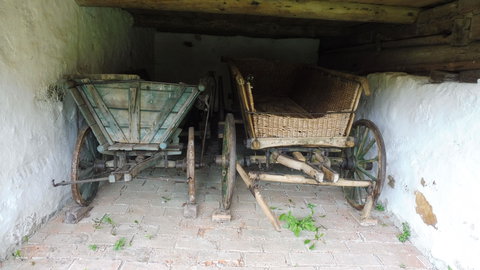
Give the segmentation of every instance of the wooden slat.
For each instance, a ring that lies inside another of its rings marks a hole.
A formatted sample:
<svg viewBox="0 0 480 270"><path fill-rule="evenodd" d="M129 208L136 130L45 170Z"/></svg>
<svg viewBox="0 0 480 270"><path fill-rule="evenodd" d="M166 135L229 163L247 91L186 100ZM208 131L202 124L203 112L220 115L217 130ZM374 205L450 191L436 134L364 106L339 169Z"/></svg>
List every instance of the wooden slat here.
<svg viewBox="0 0 480 270"><path fill-rule="evenodd" d="M130 142L134 143L138 143L139 142L140 132L140 91L139 87L137 88L130 88L130 92L129 93L130 97L129 102L129 119L130 127L129 125L130 135Z"/></svg>
<svg viewBox="0 0 480 270"><path fill-rule="evenodd" d="M184 85L176 92L162 104L160 104L162 107L156 119L152 124L152 128L149 133L148 133L140 140L143 142L150 143L153 139L158 131L161 127L168 116L177 103L180 98L181 98L187 87L187 86Z"/></svg>
<svg viewBox="0 0 480 270"><path fill-rule="evenodd" d="M91 84L89 79L84 79L86 80L81 80L86 84L82 85L87 88L91 95L93 99L94 104L100 111L102 115L105 119L115 138L114 139L115 141L126 142L127 140L122 130L119 126L109 109L105 104L102 98L93 84Z"/></svg>
<svg viewBox="0 0 480 270"><path fill-rule="evenodd" d="M84 86L79 86L76 88L77 92L73 92L71 93L76 93L80 95L82 100L88 109L88 111L86 110L82 111L83 116L88 118L93 117L94 121L93 120L94 124L91 124L92 131L95 131L100 130L102 135L106 140L106 141L109 145L113 144L113 140L103 124L100 119L92 105L83 91L83 89L78 89L83 87ZM100 145L104 145L106 143L103 143L99 141ZM100 140L100 136L96 139Z"/></svg>
<svg viewBox="0 0 480 270"><path fill-rule="evenodd" d="M164 140L172 135L177 129L179 125L183 118L190 109L194 102L200 92L197 88L193 88L192 91L182 105L178 110L178 111L173 118L171 123L163 135Z"/></svg>
<svg viewBox="0 0 480 270"><path fill-rule="evenodd" d="M247 147L255 150L276 147L301 146L331 147L341 147L339 148L354 147L354 142L353 137L315 137L295 138L291 138L284 137L280 138L263 138L247 139Z"/></svg>
<svg viewBox="0 0 480 270"><path fill-rule="evenodd" d="M196 12L220 14L244 14L265 16L333 20L346 21L398 23L409 24L415 22L419 9L415 8L392 6L369 4L322 1L268 0L245 1L231 0L179 0L175 1L167 0L75 0L79 5L86 6L95 6L125 8L136 9L143 9L188 12Z"/></svg>

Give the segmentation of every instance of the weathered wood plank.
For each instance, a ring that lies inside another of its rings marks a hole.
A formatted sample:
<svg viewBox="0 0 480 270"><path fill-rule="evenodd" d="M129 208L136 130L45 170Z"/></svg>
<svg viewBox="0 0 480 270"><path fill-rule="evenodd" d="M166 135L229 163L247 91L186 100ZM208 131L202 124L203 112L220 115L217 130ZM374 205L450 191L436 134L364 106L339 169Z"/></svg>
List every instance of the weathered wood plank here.
<svg viewBox="0 0 480 270"><path fill-rule="evenodd" d="M139 88L130 88L130 92L129 115L129 120L130 142L134 143L138 143L139 142L140 130L140 92Z"/></svg>
<svg viewBox="0 0 480 270"><path fill-rule="evenodd" d="M284 38L312 38L348 35L350 32L348 28L342 25L333 25L324 21L301 19L290 19L274 17L270 18L259 16L231 15L196 13L186 13L176 12L175 14L164 12L152 14L137 14L132 10L135 25L143 27L152 27L161 32L182 33L189 33L228 36L239 35L251 37Z"/></svg>
<svg viewBox="0 0 480 270"><path fill-rule="evenodd" d="M354 71L360 73L380 72L391 71L416 72L428 72L434 70L454 71L463 70L480 69L480 42L474 42L467 46L459 47L454 47L446 45L400 48L391 49L379 51L373 51L326 54L321 57L321 64L333 68Z"/></svg>
<svg viewBox="0 0 480 270"><path fill-rule="evenodd" d="M167 118L172 110L176 106L178 101L182 96L186 88L185 86L180 88L179 88L176 93L171 95L164 103L162 103L163 106L161 110L158 114L156 120L152 123L152 127L149 133L148 133L140 140L143 142L150 143L153 139L155 136L157 132L162 126L164 122Z"/></svg>
<svg viewBox="0 0 480 270"><path fill-rule="evenodd" d="M76 0L79 5L84 6L115 7L119 8L163 10L185 12L198 12L220 14L245 14L265 16L318 19L347 21L370 22L380 22L409 24L415 22L419 9L415 8L346 2L281 0L273 1L258 0L254 1L218 0L205 0L201 1L193 0L179 0L175 1L161 0Z"/></svg>
<svg viewBox="0 0 480 270"><path fill-rule="evenodd" d="M80 86L74 89L78 92L71 92L73 93L77 93L75 94L80 95L76 98L80 98L84 104L89 109L83 111L83 115L87 117L89 119L92 117L94 120L90 126L101 146L108 143L109 145L113 144L113 140L103 124L89 100L86 95L83 91L83 89L78 89L82 87L83 86ZM105 138L106 142L102 142L102 137ZM84 109L84 106L82 105L81 109ZM98 133L98 131L99 130L102 132ZM98 137L96 136L99 135Z"/></svg>
<svg viewBox="0 0 480 270"><path fill-rule="evenodd" d="M116 141L125 142L127 140L122 130L119 126L109 109L105 104L102 98L95 87L90 81L89 79L84 79L86 80L81 80L85 83L82 87L86 87L92 96L94 104L93 105L99 109L101 113L103 118L108 122L108 125Z"/></svg>
<svg viewBox="0 0 480 270"><path fill-rule="evenodd" d="M335 147L345 148L354 146L354 142L353 137L307 137L303 138L263 138L247 139L247 147L257 150L258 149L262 149L274 147L300 146Z"/></svg>

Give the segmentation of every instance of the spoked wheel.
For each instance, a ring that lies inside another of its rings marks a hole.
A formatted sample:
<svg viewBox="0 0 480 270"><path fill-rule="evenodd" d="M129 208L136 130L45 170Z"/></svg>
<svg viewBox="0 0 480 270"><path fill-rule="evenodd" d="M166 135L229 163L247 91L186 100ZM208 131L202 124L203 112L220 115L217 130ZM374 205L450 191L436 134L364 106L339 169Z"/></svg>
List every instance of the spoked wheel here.
<svg viewBox="0 0 480 270"><path fill-rule="evenodd" d="M104 161L104 157L97 149L98 143L90 127L87 126L79 132L73 155L71 178L72 182L100 177L105 171L104 166L98 166L99 162L97 161ZM89 182L91 183L73 184L71 185L72 195L74 199L79 205L84 206L89 205L96 195L99 186L99 182Z"/></svg>
<svg viewBox="0 0 480 270"><path fill-rule="evenodd" d="M227 114L225 121L225 126L223 138L222 157L222 209L229 209L231 204L235 184L236 176L236 140L235 127L234 116L231 114Z"/></svg>
<svg viewBox="0 0 480 270"><path fill-rule="evenodd" d="M355 147L344 150L344 158L346 161L343 172L345 178L361 181L371 181L372 185L368 188L360 187L343 187L344 195L350 205L359 210L363 209L367 200L368 195L372 195L374 203L379 196L382 189L386 173L386 156L384 142L379 130L375 124L368 120L363 119L357 121L353 124L351 134L355 139Z"/></svg>

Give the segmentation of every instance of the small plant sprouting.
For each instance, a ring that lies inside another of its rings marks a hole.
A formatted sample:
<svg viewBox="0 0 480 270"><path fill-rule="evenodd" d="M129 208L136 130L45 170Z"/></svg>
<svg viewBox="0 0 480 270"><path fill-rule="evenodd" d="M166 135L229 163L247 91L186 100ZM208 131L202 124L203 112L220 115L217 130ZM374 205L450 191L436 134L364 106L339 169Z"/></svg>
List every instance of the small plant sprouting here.
<svg viewBox="0 0 480 270"><path fill-rule="evenodd" d="M126 243L126 238L123 237L121 238L115 242L113 249L116 251L122 250L124 247Z"/></svg>
<svg viewBox="0 0 480 270"><path fill-rule="evenodd" d="M150 240L154 238L154 236L150 234L148 234L144 236L146 237L146 238Z"/></svg>
<svg viewBox="0 0 480 270"><path fill-rule="evenodd" d="M286 222L285 227L292 231L295 236L299 237L302 231L308 231L315 232L315 236L314 239L308 239L304 240L304 244L309 246L308 248L311 250L315 248L315 243L312 243L312 241L317 241L321 239L324 235L324 233L319 233L320 227L315 226L315 221L313 217L314 213L314 209L316 205L308 203L307 206L310 210L310 214L306 217L299 219L292 215L290 210L287 214L281 214L278 219Z"/></svg>
<svg viewBox="0 0 480 270"><path fill-rule="evenodd" d="M21 251L19 250L17 250L13 252L12 255L14 258L20 258L21 256Z"/></svg>
<svg viewBox="0 0 480 270"><path fill-rule="evenodd" d="M22 242L24 243L27 243L29 240L29 236L25 235L27 236L23 236L22 238Z"/></svg>
<svg viewBox="0 0 480 270"><path fill-rule="evenodd" d="M454 269L450 266L448 266L448 270L452 270Z"/></svg>
<svg viewBox="0 0 480 270"><path fill-rule="evenodd" d="M402 264L399 265L400 268L405 269L406 269L406 265L402 263Z"/></svg>
<svg viewBox="0 0 480 270"><path fill-rule="evenodd" d="M138 220L134 220L135 225L136 224L139 224L139 221Z"/></svg>
<svg viewBox="0 0 480 270"><path fill-rule="evenodd" d="M411 234L410 227L408 223L404 222L403 224L402 222L402 228L403 226L402 233L398 235L397 236L398 240L403 243L404 242L405 242L410 238Z"/></svg>
<svg viewBox="0 0 480 270"><path fill-rule="evenodd" d="M91 244L93 245L89 245L88 248L93 251L97 251L98 247L96 244Z"/></svg>
<svg viewBox="0 0 480 270"><path fill-rule="evenodd" d="M385 207L380 203L377 203L375 207L375 208L377 211L381 211L381 212L385 211Z"/></svg>
<svg viewBox="0 0 480 270"><path fill-rule="evenodd" d="M103 224L108 224L112 225L113 228L115 225L114 221L112 219L109 215L110 214L105 214L99 219L94 219L94 225L93 225L95 229L99 229L103 228L100 226Z"/></svg>
<svg viewBox="0 0 480 270"><path fill-rule="evenodd" d="M171 200L171 198L164 196L160 197L163 199L163 203L165 203Z"/></svg>

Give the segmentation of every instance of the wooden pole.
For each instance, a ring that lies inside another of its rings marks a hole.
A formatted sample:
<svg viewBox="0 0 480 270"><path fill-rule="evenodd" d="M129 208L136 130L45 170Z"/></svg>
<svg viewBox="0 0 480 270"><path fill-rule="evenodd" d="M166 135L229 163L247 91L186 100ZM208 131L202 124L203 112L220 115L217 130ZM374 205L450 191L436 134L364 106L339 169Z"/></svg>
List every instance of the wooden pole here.
<svg viewBox="0 0 480 270"><path fill-rule="evenodd" d="M301 175L280 175L252 172L249 173L250 178L259 180L264 181L277 182L297 184L307 184L323 186L334 186L357 187L367 187L371 185L371 181L357 181L342 179L340 179L336 182L317 182L315 179L307 178Z"/></svg>
<svg viewBox="0 0 480 270"><path fill-rule="evenodd" d="M267 204L263 198L257 187L254 186L252 181L249 176L240 164L237 161L236 166L237 171L247 186L247 187L255 198L258 204L261 208L274 227L276 231L280 231L281 229L280 223Z"/></svg>
<svg viewBox="0 0 480 270"><path fill-rule="evenodd" d="M278 163L290 168L301 171L314 178L317 182L322 182L324 174L320 171L316 169L304 162L292 159L279 153L278 151L273 151L272 154L272 159Z"/></svg>
<svg viewBox="0 0 480 270"><path fill-rule="evenodd" d="M333 20L366 22L377 22L407 24L414 23L420 10L416 8L371 4L344 2L339 2L308 0L301 1L291 0L261 0L249 1L227 0L178 0L174 1L168 0L75 0L79 5L84 6L111 7L131 9L141 9L186 12L194 12L220 14L244 14L260 16L267 16L295 18Z"/></svg>

